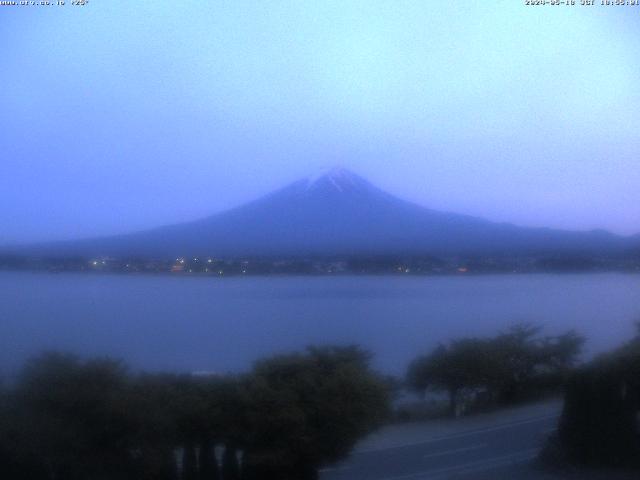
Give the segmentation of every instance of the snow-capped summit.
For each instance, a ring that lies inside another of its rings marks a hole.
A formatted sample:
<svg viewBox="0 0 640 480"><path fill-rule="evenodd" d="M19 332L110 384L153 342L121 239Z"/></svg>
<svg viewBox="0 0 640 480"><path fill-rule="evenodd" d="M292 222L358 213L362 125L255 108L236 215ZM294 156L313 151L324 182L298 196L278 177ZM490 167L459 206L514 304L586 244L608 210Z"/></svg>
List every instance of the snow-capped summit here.
<svg viewBox="0 0 640 480"><path fill-rule="evenodd" d="M307 178L305 188L307 191L317 189L332 189L338 192L343 193L353 191L361 191L367 190L372 186L366 180L347 169L339 166L332 167L323 169L314 175Z"/></svg>

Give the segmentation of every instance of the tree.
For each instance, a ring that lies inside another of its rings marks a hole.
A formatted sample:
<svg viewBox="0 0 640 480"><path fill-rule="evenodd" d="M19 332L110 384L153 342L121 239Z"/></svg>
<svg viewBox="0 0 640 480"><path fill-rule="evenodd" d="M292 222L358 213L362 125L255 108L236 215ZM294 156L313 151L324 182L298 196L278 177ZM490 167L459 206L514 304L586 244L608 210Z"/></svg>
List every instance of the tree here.
<svg viewBox="0 0 640 480"><path fill-rule="evenodd" d="M411 363L407 371L406 378L408 386L419 393L429 390L444 391L448 393L450 415L456 415L460 410L461 394L465 392L475 394L482 392L491 401L505 403L512 403L531 394L537 389L557 387L565 380L567 373L574 365L580 353L584 339L571 331L556 337L539 338L540 328L525 324L520 324L493 338L465 338L453 340L447 345L440 345L429 354L418 358Z"/></svg>
<svg viewBox="0 0 640 480"><path fill-rule="evenodd" d="M604 466L625 466L634 465L640 468L640 434L637 418L640 407L640 339L636 338L624 346L609 354L601 356L587 366L572 375L566 391L563 412L560 420L558 437L559 443L569 461L585 464Z"/></svg>
<svg viewBox="0 0 640 480"><path fill-rule="evenodd" d="M499 335L488 342L488 354L492 356L491 372L487 372L490 388L494 391L500 402L505 403L512 403L520 398L524 390L531 386L532 379L536 376L539 368L547 362L544 351L541 347L541 341L537 336L542 328L525 324L518 324L505 333Z"/></svg>
<svg viewBox="0 0 640 480"><path fill-rule="evenodd" d="M350 451L357 439L371 430L385 417L388 406L388 393L385 383L369 369L370 355L356 347L327 347L323 348L310 348L303 354L281 355L259 362L255 367L248 385L251 402L249 406L249 423L252 427L244 462L249 473L260 479L301 480L317 478L317 470L323 464L341 459Z"/></svg>
<svg viewBox="0 0 640 480"><path fill-rule="evenodd" d="M460 393L464 389L478 388L486 383L488 368L485 363L489 361L486 341L479 339L461 339L453 341L448 345L440 345L430 354L419 358L413 361L408 368L407 377L408 385L417 392L424 392L429 389L446 391L449 398L449 412L451 416L455 416L458 410Z"/></svg>
<svg viewBox="0 0 640 480"><path fill-rule="evenodd" d="M569 383L565 397L565 403L559 427L559 437L568 450L569 458L580 463L613 466L625 465L640 454L636 422L637 404L636 396L625 388L626 382L619 371L608 368L595 367L586 369L573 376Z"/></svg>
<svg viewBox="0 0 640 480"><path fill-rule="evenodd" d="M369 369L369 355L357 348L311 348L304 353L277 356L257 363L250 375L230 377L154 374L130 375L121 363L106 359L82 360L70 355L46 354L29 361L12 391L0 391L0 465L2 477L14 480L218 480L260 479L295 480L315 479L320 464L340 459L349 452L356 440L380 422L387 411L387 385ZM224 445L223 466L219 469L214 452L215 445ZM176 461L176 452L182 453L181 462Z"/></svg>
<svg viewBox="0 0 640 480"><path fill-rule="evenodd" d="M126 388L126 371L120 362L99 359L83 362L72 356L48 352L29 362L20 377L13 399L17 425L16 440L20 446L22 457L31 459L31 463L46 472L46 478L85 479L127 478L132 472L131 445L128 440L131 432L131 420L125 408Z"/></svg>

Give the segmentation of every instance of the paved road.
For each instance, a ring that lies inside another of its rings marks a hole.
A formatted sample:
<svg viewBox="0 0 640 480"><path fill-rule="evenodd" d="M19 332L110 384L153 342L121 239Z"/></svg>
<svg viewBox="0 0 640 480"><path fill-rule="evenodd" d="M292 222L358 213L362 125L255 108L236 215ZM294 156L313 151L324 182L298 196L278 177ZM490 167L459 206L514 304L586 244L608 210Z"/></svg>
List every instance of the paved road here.
<svg viewBox="0 0 640 480"><path fill-rule="evenodd" d="M529 416L525 411L516 416L507 416L500 421L500 417L491 417L493 423L466 429L470 424L460 421L461 428L455 428L443 435L411 440L407 443L357 451L347 461L321 471L321 480L436 480L455 479L539 478L530 466L546 437L555 430L559 413L559 404L553 404L544 409L532 409ZM426 430L430 424L424 424Z"/></svg>

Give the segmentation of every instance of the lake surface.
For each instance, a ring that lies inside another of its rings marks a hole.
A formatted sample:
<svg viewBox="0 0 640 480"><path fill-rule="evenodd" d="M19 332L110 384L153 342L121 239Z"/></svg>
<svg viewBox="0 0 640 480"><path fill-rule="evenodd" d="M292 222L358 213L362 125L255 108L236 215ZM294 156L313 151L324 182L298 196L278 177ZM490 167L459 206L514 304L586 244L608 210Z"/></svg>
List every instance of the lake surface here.
<svg viewBox="0 0 640 480"><path fill-rule="evenodd" d="M520 321L541 323L550 334L573 328L587 336L589 354L617 346L634 334L634 321L640 320L640 275L613 274L460 276L442 277L260 277L228 278L71 274L47 274L0 272L0 374L11 374L28 357L44 349L66 350L85 355L109 355L124 359L135 369L185 371L243 371L257 358L276 352L301 349L310 344L359 344L375 353L374 366L386 372L401 374L412 358L451 338L468 335L491 335Z"/></svg>

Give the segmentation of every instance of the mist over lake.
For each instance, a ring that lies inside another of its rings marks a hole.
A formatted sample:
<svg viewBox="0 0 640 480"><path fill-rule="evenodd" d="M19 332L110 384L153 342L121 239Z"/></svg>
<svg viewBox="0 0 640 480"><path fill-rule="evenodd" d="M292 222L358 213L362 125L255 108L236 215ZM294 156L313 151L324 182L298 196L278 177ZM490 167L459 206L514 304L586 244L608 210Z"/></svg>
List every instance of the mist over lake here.
<svg viewBox="0 0 640 480"><path fill-rule="evenodd" d="M185 371L233 372L247 370L254 360L269 354L300 349L310 344L359 344L374 353L374 366L387 373L402 374L412 358L451 338L472 335L492 335L520 321L542 324L549 335L573 328L587 336L587 355L612 348L631 337L636 319L640 319L640 276L623 274L454 276L432 277L284 277L204 278L140 275L43 274L0 272L0 362L6 375L12 373L24 360L44 349L71 351L83 355L108 355L123 359L135 369Z"/></svg>

